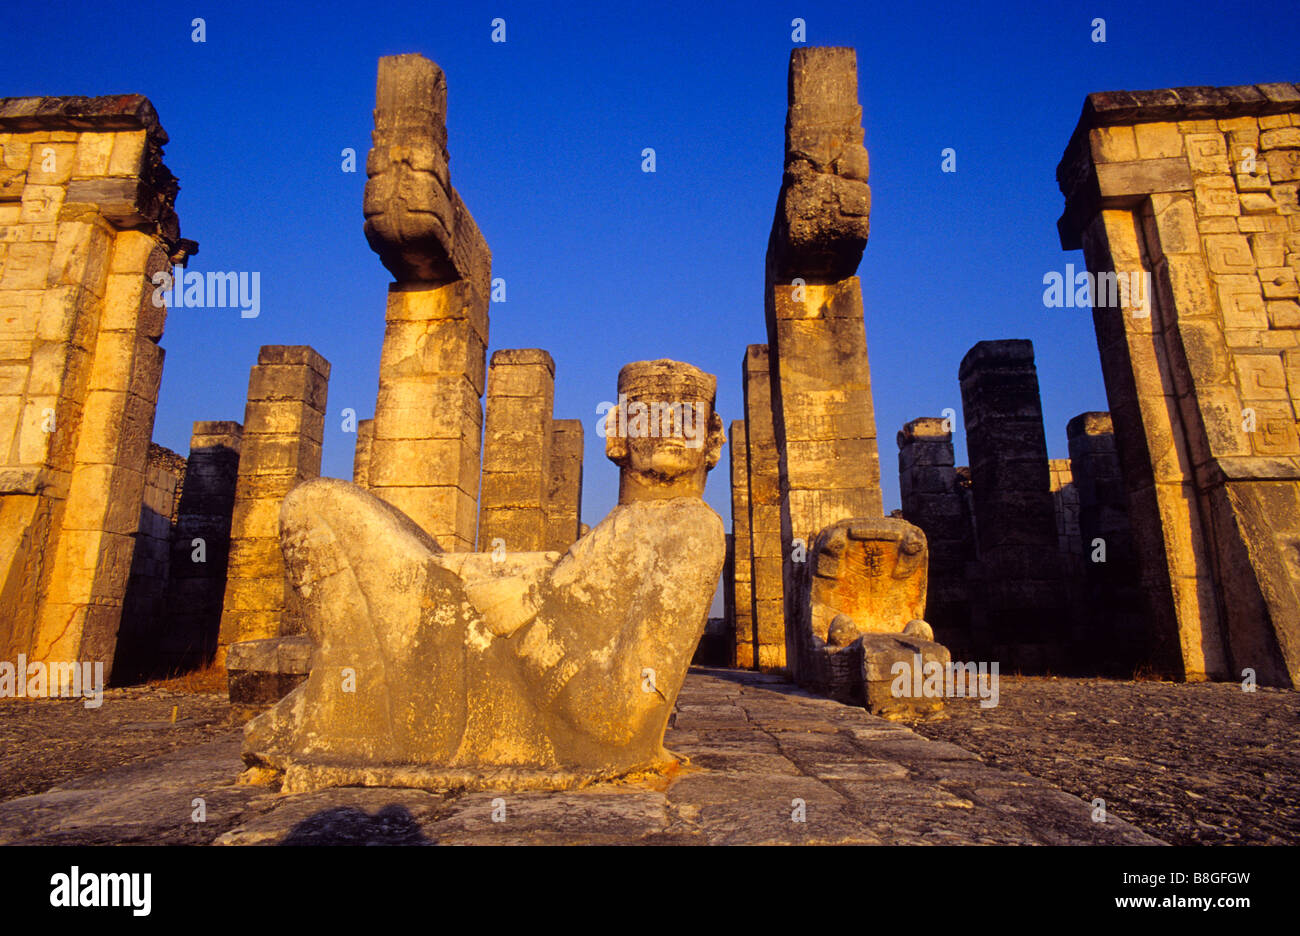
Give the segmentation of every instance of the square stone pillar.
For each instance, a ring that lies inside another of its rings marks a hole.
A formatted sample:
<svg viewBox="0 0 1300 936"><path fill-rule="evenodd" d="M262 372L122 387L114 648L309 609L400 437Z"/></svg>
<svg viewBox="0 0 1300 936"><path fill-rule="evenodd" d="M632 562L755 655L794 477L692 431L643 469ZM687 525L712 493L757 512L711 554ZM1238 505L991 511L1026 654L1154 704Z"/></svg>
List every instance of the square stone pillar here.
<svg viewBox="0 0 1300 936"><path fill-rule="evenodd" d="M382 57L379 62L372 148L368 158L364 205L366 239L396 281L390 284L368 476L368 489L407 514L447 551L474 551L478 506L491 255L477 225L450 182L446 128L447 86L442 70L430 60L413 54Z"/></svg>
<svg viewBox="0 0 1300 936"><path fill-rule="evenodd" d="M1032 344L1027 339L978 342L963 358L959 370L967 446L970 461L978 554L984 569L988 621L993 635L992 657L1031 671L1059 664L1065 659L1070 630L1066 624L1055 507L1050 487L1048 459Z"/></svg>
<svg viewBox="0 0 1300 936"><path fill-rule="evenodd" d="M782 567L781 493L779 481L779 456L773 423L768 349L766 345L749 345L743 363L746 447L748 470L749 517L754 665L763 669L784 667L786 652Z"/></svg>
<svg viewBox="0 0 1300 936"><path fill-rule="evenodd" d="M400 509L435 538L445 551L474 551L483 416L481 411L487 338L487 307L463 281L431 290L390 287L387 324L380 365L380 380L374 418L368 485L370 491Z"/></svg>
<svg viewBox="0 0 1300 936"><path fill-rule="evenodd" d="M477 551L490 552L499 539L510 552L543 550L548 539L547 506L550 485L554 383L554 362L546 351L538 349L499 350L492 355L489 372Z"/></svg>
<svg viewBox="0 0 1300 936"><path fill-rule="evenodd" d="M1105 643L1104 668L1117 675L1131 675L1136 668L1152 659L1153 652L1129 524L1124 483L1109 412L1087 412L1072 418L1067 425L1071 470L1079 506L1078 535L1086 592L1085 600L1093 642Z"/></svg>
<svg viewBox="0 0 1300 936"><path fill-rule="evenodd" d="M1283 83L1221 88L1188 88L1091 94L1057 172L1066 207L1058 226L1064 249L1081 248L1095 286L1094 321L1127 494L1134 546L1154 628L1156 665L1189 679L1244 677L1283 687L1300 685L1300 569L1290 557L1290 544L1300 538L1300 439L1296 419L1300 396L1300 320L1296 268L1300 261L1300 87Z"/></svg>
<svg viewBox="0 0 1300 936"><path fill-rule="evenodd" d="M172 538L167 601L167 626L159 652L167 668L175 670L200 665L215 656L227 578L231 531L244 426L234 421L196 421L193 425L189 454Z"/></svg>
<svg viewBox="0 0 1300 936"><path fill-rule="evenodd" d="M900 491L903 517L925 532L929 553L929 565L925 619L931 624L937 641L948 647L958 657L967 657L971 643L971 597L967 579L967 567L974 557L974 529L955 466L951 427L944 418L923 417L908 422L898 434Z"/></svg>
<svg viewBox="0 0 1300 936"><path fill-rule="evenodd" d="M755 668L754 647L752 582L752 547L750 529L750 503L748 481L747 429L745 420L733 420L729 430L732 527L731 542L733 559L732 572L728 589L731 595L732 617L732 665L744 668Z"/></svg>
<svg viewBox="0 0 1300 936"><path fill-rule="evenodd" d="M771 405L779 462L784 618L794 620L811 589L810 574L803 559L821 529L845 519L883 517L879 463L860 284L855 274L869 231L870 195L861 108L857 99L856 54L852 48L805 48L795 49L790 57L784 176L767 248L765 310L770 355ZM786 660L800 679L801 663L787 647Z"/></svg>
<svg viewBox="0 0 1300 936"><path fill-rule="evenodd" d="M151 442L149 449L139 524L119 631L111 683L120 684L166 673L169 661L163 659L162 648L167 622L165 605L170 577L171 546L179 499L183 487L186 461L174 452Z"/></svg>
<svg viewBox="0 0 1300 936"><path fill-rule="evenodd" d="M547 534L545 549L563 552L580 537L584 433L581 420L552 420L550 469L546 504Z"/></svg>
<svg viewBox="0 0 1300 936"><path fill-rule="evenodd" d="M251 370L231 528L227 583L224 595L217 661L224 666L226 648L237 642L299 634L302 627L287 584L280 545L278 521L281 503L293 486L320 475L321 453L330 364L308 346L262 346L257 363Z"/></svg>

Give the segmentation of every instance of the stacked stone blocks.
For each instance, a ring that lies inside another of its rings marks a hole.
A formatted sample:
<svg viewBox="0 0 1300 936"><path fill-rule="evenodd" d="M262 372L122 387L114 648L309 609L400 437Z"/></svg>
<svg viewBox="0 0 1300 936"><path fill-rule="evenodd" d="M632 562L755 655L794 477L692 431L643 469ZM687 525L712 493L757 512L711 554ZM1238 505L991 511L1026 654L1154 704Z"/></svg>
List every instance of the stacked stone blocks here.
<svg viewBox="0 0 1300 936"><path fill-rule="evenodd" d="M300 634L301 623L290 599L279 542L279 510L284 497L299 483L319 476L330 364L308 346L263 346L250 375L231 528L227 586L224 594L218 661L224 663L224 649L235 642Z"/></svg>
<svg viewBox="0 0 1300 936"><path fill-rule="evenodd" d="M146 480L146 463L163 357L158 346L167 309L154 300L153 276L196 251L195 243L181 239L173 205L179 186L161 161L166 137L148 100L136 94L99 98L13 98L0 100L0 655L48 661L96 660L112 668Z"/></svg>
<svg viewBox="0 0 1300 936"><path fill-rule="evenodd" d="M1083 248L1090 273L1151 278L1151 297L1146 307L1120 302L1095 303L1094 319L1132 518L1134 542L1165 668L1187 678L1237 678L1248 668L1263 682L1295 686L1300 677L1300 574L1289 557L1300 534L1300 442L1296 418L1300 395L1300 342L1296 274L1300 261L1300 89L1291 83L1221 88L1189 88L1091 94L1057 173L1067 207L1058 226L1065 249Z"/></svg>

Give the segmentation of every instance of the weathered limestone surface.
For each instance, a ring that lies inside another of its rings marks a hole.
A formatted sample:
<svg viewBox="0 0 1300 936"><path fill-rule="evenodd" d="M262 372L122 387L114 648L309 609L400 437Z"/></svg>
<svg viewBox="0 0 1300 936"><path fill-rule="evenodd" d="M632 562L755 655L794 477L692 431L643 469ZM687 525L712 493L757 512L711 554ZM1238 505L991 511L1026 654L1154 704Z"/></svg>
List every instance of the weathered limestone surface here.
<svg viewBox="0 0 1300 936"><path fill-rule="evenodd" d="M448 554L402 513L347 482L322 479L299 485L284 501L280 522L285 559L315 650L307 682L246 727L244 756L248 765L280 773L287 791L338 785L559 788L675 763L662 746L663 730L700 637L724 559L722 522L701 499L706 473L717 463L724 439L721 420L713 411L716 379L686 364L661 360L627 365L619 374L618 391L631 408L658 402L688 406L707 432L648 433L611 410L606 453L620 468L620 505L562 556L548 552Z"/></svg>
<svg viewBox="0 0 1300 936"><path fill-rule="evenodd" d="M353 468L353 483L364 488L368 487L374 423L373 419L358 420L356 434Z"/></svg>
<svg viewBox="0 0 1300 936"><path fill-rule="evenodd" d="M747 473L750 549L752 642L754 666L761 669L781 668L786 664L786 636L782 573L781 492L779 480L779 457L773 420L768 348L764 345L749 345L743 361Z"/></svg>
<svg viewBox="0 0 1300 936"><path fill-rule="evenodd" d="M1082 248L1091 274L1120 274L1140 287L1094 303L1094 321L1129 504L1134 546L1152 618L1157 664L1187 678L1238 678L1247 668L1269 685L1300 686L1300 574L1291 545L1300 538L1300 440L1296 417L1300 401L1297 266L1300 261L1300 91L1292 84L1091 94L1056 175L1067 205L1058 226L1064 249Z"/></svg>
<svg viewBox="0 0 1300 936"><path fill-rule="evenodd" d="M179 185L161 161L166 136L149 101L138 94L107 97L0 98L0 658L53 661L98 660L111 671L145 487L146 462L163 356L158 344L167 309L153 302L152 275L196 252L197 244L181 239L173 206Z"/></svg>
<svg viewBox="0 0 1300 936"><path fill-rule="evenodd" d="M805 48L793 50L790 61L785 171L767 251L765 304L770 355L771 405L779 460L784 614L789 621L806 598L793 589L801 556L824 527L846 518L877 518L883 515L876 433L860 286L855 274L869 231L870 197L867 160L857 94L856 53L849 48ZM792 650L787 631L787 659Z"/></svg>
<svg viewBox="0 0 1300 936"><path fill-rule="evenodd" d="M116 684L161 672L166 667L159 650L168 624L164 606L170 577L171 547L185 475L186 461L174 452L150 442L138 530L119 631L112 680Z"/></svg>
<svg viewBox="0 0 1300 936"><path fill-rule="evenodd" d="M490 267L490 253L476 224L450 183L446 125L447 92L445 75L435 63L417 54L386 56L379 59L372 147L367 160L367 180L364 197L365 232L367 240L397 282L446 283L460 280L486 284Z"/></svg>
<svg viewBox="0 0 1300 936"><path fill-rule="evenodd" d="M1058 668L1065 654L1068 631L1058 550L1059 543L1032 344L1028 340L980 341L964 357L959 369L965 428L971 473L978 555L983 568L992 659L1030 670L1055 664Z"/></svg>
<svg viewBox="0 0 1300 936"><path fill-rule="evenodd" d="M906 423L898 435L900 492L904 518L921 529L926 537L929 559L925 620L931 624L938 641L964 657L972 643L971 624L971 598L966 569L974 559L974 526L954 457L951 426L944 418L922 417Z"/></svg>
<svg viewBox="0 0 1300 936"><path fill-rule="evenodd" d="M488 552L499 546L509 551L528 552L548 548L548 504L552 464L552 424L555 364L547 352L538 348L494 351L489 368L478 527L478 551Z"/></svg>
<svg viewBox="0 0 1300 936"><path fill-rule="evenodd" d="M857 95L856 51L851 48L814 47L793 50L789 65L785 174L769 245L770 278L783 282L795 277L829 283L854 276L869 234L870 195L867 152L863 144L862 112Z"/></svg>
<svg viewBox="0 0 1300 936"><path fill-rule="evenodd" d="M193 424L190 448L173 537L166 607L167 625L158 652L166 669L177 670L211 660L216 651L226 585L232 523L244 426L234 421L198 421Z"/></svg>
<svg viewBox="0 0 1300 936"><path fill-rule="evenodd" d="M542 549L563 552L581 536L581 510L584 432L581 419L551 420L551 453L546 505L547 539Z"/></svg>
<svg viewBox="0 0 1300 936"><path fill-rule="evenodd" d="M732 531L731 538L732 574L723 580L732 610L732 665L745 668L756 668L757 664L754 655L752 576L753 557L750 527L749 467L746 420L734 420L730 426L730 469L732 504Z"/></svg>
<svg viewBox="0 0 1300 936"><path fill-rule="evenodd" d="M439 66L416 54L381 57L378 72L373 146L368 159L364 208L366 238L397 281L390 284L367 488L408 515L448 551L473 551L476 539L488 319L491 256L483 237L450 183L446 147L446 84Z"/></svg>
<svg viewBox="0 0 1300 936"><path fill-rule="evenodd" d="M239 641L301 634L303 624L286 582L278 524L280 506L288 492L302 482L319 476L330 364L309 346L262 346L257 363L251 370L231 528L227 578L216 661L223 666L226 648Z"/></svg>

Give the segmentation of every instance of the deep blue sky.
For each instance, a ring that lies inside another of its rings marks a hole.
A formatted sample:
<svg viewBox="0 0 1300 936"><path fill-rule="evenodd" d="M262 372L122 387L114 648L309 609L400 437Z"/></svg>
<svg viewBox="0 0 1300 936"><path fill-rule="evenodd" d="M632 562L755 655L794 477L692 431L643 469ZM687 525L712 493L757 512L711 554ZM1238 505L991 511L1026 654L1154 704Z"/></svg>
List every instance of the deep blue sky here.
<svg viewBox="0 0 1300 936"><path fill-rule="evenodd" d="M1065 421L1082 411L1107 408L1089 312L1043 308L1042 277L1082 257L1061 252L1054 227L1062 205L1053 174L1088 91L1252 83L1299 79L1297 18L1254 4L1028 2L976 8L929 3L750 2L698 10L694 4L321 4L290 11L271 4L18 4L7 11L0 95L144 93L151 98L171 139L165 160L179 178L182 232L202 245L190 269L261 271L262 314L246 321L234 310L174 310L162 342L167 354L154 440L185 455L192 420L242 419L248 372L262 344L311 344L333 364L322 473L350 479L354 437L339 430L342 408L373 414L388 275L363 239L361 202L378 55L417 51L440 63L448 79L451 177L493 248L493 274L507 279L508 301L491 307L491 348L542 347L557 361L556 416L586 422L584 520L596 524L616 501L616 476L594 431L596 405L613 397L617 370L628 361L663 356L691 362L719 376L718 408L727 422L743 416L739 368L746 344L764 342L762 262L782 169L787 64L794 16L806 19L808 44L855 46L873 192L872 233L861 268L887 510L899 506L895 434L905 420L961 407L955 372L965 351L978 339L1031 338L1036 348L1050 453L1066 456ZM705 496L726 520L730 515L725 454ZM657 151L657 173L642 173L640 152L649 145ZM940 173L942 148L957 149L957 173ZM342 148L358 151L358 173L340 171ZM206 18L206 44L191 42L191 19ZM508 23L505 44L489 41L494 16ZM1106 44L1089 41L1094 16L1106 20Z"/></svg>

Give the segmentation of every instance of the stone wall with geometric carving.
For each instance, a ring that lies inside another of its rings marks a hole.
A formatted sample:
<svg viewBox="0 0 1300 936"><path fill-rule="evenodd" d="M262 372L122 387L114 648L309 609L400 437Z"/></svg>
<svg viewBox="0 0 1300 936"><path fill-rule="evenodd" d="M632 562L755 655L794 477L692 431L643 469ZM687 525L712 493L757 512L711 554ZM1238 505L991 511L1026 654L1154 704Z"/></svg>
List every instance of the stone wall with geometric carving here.
<svg viewBox="0 0 1300 936"><path fill-rule="evenodd" d="M1116 278L1130 288L1094 296L1094 321L1128 497L1134 544L1164 667L1185 678L1240 678L1247 669L1268 685L1300 684L1300 325L1297 284L1300 263L1300 86L1282 83L1220 88L1188 88L1091 94L1057 172L1066 207L1058 226L1064 249L1083 249L1089 273L1100 283Z"/></svg>

